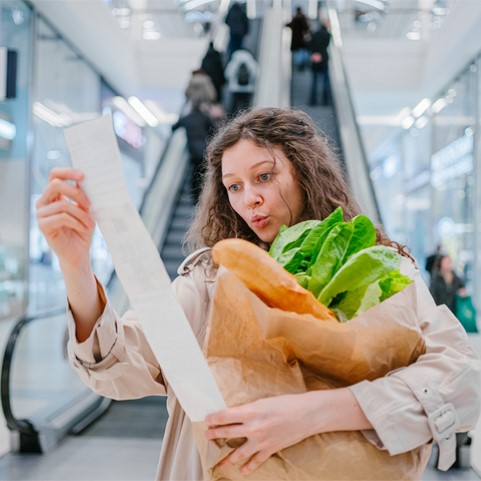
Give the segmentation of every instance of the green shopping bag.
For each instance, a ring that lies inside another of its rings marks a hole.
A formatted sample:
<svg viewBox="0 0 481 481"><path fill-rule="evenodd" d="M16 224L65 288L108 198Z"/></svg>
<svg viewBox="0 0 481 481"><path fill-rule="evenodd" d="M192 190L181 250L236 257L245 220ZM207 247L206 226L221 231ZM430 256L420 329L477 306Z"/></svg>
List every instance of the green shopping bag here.
<svg viewBox="0 0 481 481"><path fill-rule="evenodd" d="M468 333L475 333L479 332L477 327L476 320L476 310L472 302L471 296L462 297L457 294L455 304L455 312L456 316L463 326Z"/></svg>

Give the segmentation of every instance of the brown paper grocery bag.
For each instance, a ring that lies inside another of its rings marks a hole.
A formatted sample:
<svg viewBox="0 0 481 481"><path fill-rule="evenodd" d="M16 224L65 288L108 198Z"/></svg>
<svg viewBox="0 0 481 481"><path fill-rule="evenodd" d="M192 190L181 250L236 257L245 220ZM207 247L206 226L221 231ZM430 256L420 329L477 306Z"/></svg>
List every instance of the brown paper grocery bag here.
<svg viewBox="0 0 481 481"><path fill-rule="evenodd" d="M328 321L323 322L309 315L301 315L270 308L246 288L236 276L227 272L219 276L213 299L204 351L226 403L230 406L251 402L266 397L349 385L364 379L374 379L396 368L408 365L424 352L424 343L419 329L415 324L415 293L412 285L360 316L344 324ZM277 453L249 476L241 476L236 466L222 468L217 465L235 446L229 443L237 441L217 442L207 441L203 434L205 427L202 422L193 425L206 480L394 480L420 480L430 455L431 446L424 446L407 453L393 456L375 447L359 432L339 432L316 435Z"/></svg>

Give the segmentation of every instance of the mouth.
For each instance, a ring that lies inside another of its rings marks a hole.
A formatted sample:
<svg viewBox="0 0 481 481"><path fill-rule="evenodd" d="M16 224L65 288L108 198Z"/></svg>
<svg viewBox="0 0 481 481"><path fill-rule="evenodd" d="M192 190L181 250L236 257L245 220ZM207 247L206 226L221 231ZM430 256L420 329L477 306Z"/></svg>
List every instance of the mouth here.
<svg viewBox="0 0 481 481"><path fill-rule="evenodd" d="M269 221L269 217L267 216L253 216L251 219L251 223L254 227L258 228L262 228L266 226L267 225Z"/></svg>

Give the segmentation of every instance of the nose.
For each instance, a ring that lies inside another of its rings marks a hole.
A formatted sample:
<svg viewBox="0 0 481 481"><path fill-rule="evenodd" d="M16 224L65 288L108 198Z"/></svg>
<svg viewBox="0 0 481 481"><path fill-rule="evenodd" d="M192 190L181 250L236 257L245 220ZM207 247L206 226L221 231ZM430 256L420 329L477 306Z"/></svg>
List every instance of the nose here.
<svg viewBox="0 0 481 481"><path fill-rule="evenodd" d="M244 203L247 208L251 208L256 207L262 204L263 200L263 199L259 191L253 186L245 186L244 195Z"/></svg>

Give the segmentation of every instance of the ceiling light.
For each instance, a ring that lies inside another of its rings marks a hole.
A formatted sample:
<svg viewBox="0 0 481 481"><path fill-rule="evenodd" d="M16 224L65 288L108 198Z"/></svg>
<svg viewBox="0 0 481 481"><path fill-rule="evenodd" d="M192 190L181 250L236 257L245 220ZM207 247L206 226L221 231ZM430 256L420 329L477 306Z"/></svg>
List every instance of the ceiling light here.
<svg viewBox="0 0 481 481"><path fill-rule="evenodd" d="M33 104L33 111L34 115L55 127L65 127L71 124L72 122L71 118L66 115L58 113L49 108L39 101L35 101Z"/></svg>
<svg viewBox="0 0 481 481"><path fill-rule="evenodd" d="M126 16L130 15L131 11L130 8L113 8L111 12L113 16Z"/></svg>
<svg viewBox="0 0 481 481"><path fill-rule="evenodd" d="M112 105L116 108L120 110L128 117L140 127L145 127L145 121L129 103L122 97L118 96L112 98Z"/></svg>
<svg viewBox="0 0 481 481"><path fill-rule="evenodd" d="M419 118L418 118L416 122L415 123L416 128L417 128L420 130L426 126L428 122L428 118L427 116L423 116Z"/></svg>
<svg viewBox="0 0 481 481"><path fill-rule="evenodd" d="M410 116L405 117L401 124L402 128L407 130L407 129L411 128L415 121L413 117L409 115Z"/></svg>
<svg viewBox="0 0 481 481"><path fill-rule="evenodd" d="M412 111L412 115L417 118L421 116L431 105L431 100L428 98L424 98L414 107Z"/></svg>
<svg viewBox="0 0 481 481"><path fill-rule="evenodd" d="M432 106L432 111L437 114L438 113L447 105L447 103L446 99L442 97L435 101Z"/></svg>
<svg viewBox="0 0 481 481"><path fill-rule="evenodd" d="M146 40L157 40L161 38L161 33L156 31L145 31L143 34L143 39Z"/></svg>
<svg viewBox="0 0 481 481"><path fill-rule="evenodd" d="M145 121L149 126L154 127L158 126L158 121L154 114L135 96L130 96L128 102L135 110Z"/></svg>
<svg viewBox="0 0 481 481"><path fill-rule="evenodd" d="M16 126L7 120L2 118L0 118L0 137L7 140L12 140L15 138L16 134Z"/></svg>
<svg viewBox="0 0 481 481"><path fill-rule="evenodd" d="M212 2L215 0L191 0L183 4L183 8L186 10L192 10L199 7Z"/></svg>
<svg viewBox="0 0 481 481"><path fill-rule="evenodd" d="M411 32L406 33L406 37L410 40L420 40L421 38L421 34L418 32L411 31Z"/></svg>
<svg viewBox="0 0 481 481"><path fill-rule="evenodd" d="M384 11L385 9L385 5L382 1L378 0L356 0L356 3L360 3L374 8L380 10Z"/></svg>
<svg viewBox="0 0 481 481"><path fill-rule="evenodd" d="M444 16L448 15L449 11L449 9L448 8L440 7L433 7L432 11L433 15L440 16Z"/></svg>
<svg viewBox="0 0 481 481"><path fill-rule="evenodd" d="M178 114L171 113L167 113L160 108L153 100L147 100L144 102L149 111L153 113L157 119L161 124L172 124L178 121Z"/></svg>

